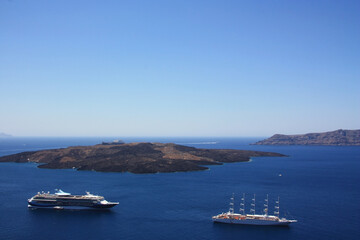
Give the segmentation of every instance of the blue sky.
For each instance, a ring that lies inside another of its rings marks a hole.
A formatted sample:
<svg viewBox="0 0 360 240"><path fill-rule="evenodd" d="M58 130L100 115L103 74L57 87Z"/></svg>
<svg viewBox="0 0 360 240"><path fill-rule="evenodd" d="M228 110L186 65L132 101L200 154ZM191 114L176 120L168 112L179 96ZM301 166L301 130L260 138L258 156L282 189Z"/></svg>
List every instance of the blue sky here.
<svg viewBox="0 0 360 240"><path fill-rule="evenodd" d="M289 134L326 131L338 129L360 129L360 1L186 1L36 1L14 0L0 2L0 131L17 136L269 136L275 133Z"/></svg>

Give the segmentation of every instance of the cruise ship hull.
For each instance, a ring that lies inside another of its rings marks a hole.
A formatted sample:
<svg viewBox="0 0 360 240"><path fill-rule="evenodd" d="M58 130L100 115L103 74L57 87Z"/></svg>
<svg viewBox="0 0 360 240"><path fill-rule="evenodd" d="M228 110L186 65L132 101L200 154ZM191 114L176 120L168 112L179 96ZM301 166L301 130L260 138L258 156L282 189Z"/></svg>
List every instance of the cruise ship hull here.
<svg viewBox="0 0 360 240"><path fill-rule="evenodd" d="M28 201L28 207L31 208L38 208L55 209L62 210L62 209L81 210L89 209L98 210L102 210L111 208L117 205L119 203L100 204L95 204L90 206L74 205L59 205L49 204L35 203L31 201Z"/></svg>
<svg viewBox="0 0 360 240"><path fill-rule="evenodd" d="M98 208L82 206L38 206L30 205L29 203L28 208L31 209L47 209L64 210L105 210L110 209L110 207L106 208Z"/></svg>

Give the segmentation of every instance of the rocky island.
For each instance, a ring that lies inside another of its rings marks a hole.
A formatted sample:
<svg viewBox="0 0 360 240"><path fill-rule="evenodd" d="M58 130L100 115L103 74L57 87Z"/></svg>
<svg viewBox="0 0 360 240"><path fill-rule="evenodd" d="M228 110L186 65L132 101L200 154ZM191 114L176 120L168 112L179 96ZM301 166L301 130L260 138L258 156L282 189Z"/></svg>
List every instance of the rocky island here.
<svg viewBox="0 0 360 240"><path fill-rule="evenodd" d="M290 135L276 134L269 138L258 142L254 143L254 145L343 145L341 146L350 145L355 145L360 146L360 130L344 130L340 129L338 130L329 132L319 133L311 133L299 135Z"/></svg>
<svg viewBox="0 0 360 240"><path fill-rule="evenodd" d="M39 168L63 169L72 168L79 170L90 170L106 172L156 173L159 172L174 172L204 170L209 168L204 165L219 165L223 163L240 162L250 161L250 157L258 157L262 156L279 157L284 155L278 153L255 151L239 150L217 149L202 149L169 143L143 143L111 144L107 143L90 146L80 146L49 150L26 152L0 157L0 162L32 162L39 163Z"/></svg>

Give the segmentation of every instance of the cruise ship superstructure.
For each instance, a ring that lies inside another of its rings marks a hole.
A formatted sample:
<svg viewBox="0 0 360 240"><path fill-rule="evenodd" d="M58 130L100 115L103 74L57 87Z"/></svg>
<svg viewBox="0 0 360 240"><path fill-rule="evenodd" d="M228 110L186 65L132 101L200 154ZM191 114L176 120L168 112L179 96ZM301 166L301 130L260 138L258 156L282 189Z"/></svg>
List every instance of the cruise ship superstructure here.
<svg viewBox="0 0 360 240"><path fill-rule="evenodd" d="M245 214L245 194L242 195L240 206L240 213L234 213L234 195L231 199L229 211L225 213L222 213L212 217L213 221L216 222L234 224L257 225L282 225L286 226L292 223L297 222L297 220L291 220L284 218L280 218L279 214L280 212L280 199L277 200L275 208L274 215L268 215L268 194L265 200L264 207L264 214L257 214L255 209L256 205L255 199L256 195L254 194L251 205L250 214Z"/></svg>
<svg viewBox="0 0 360 240"><path fill-rule="evenodd" d="M86 195L73 195L69 193L64 192L61 190L56 190L54 194L42 192L39 192L34 196L28 200L28 208L42 208L65 209L106 209L111 208L119 204L118 202L110 202L106 200L101 196L91 194L88 192L86 192Z"/></svg>

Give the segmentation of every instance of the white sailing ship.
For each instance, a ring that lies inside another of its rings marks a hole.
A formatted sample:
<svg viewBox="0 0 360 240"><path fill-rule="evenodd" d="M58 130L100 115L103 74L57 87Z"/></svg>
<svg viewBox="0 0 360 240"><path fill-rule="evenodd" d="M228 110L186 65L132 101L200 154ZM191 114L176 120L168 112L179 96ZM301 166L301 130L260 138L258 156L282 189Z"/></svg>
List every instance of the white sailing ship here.
<svg viewBox="0 0 360 240"><path fill-rule="evenodd" d="M265 200L264 207L264 214L256 214L256 195L253 196L251 205L250 214L245 214L245 194L242 195L240 206L240 213L234 213L234 194L231 198L229 211L225 213L222 213L212 217L213 221L216 222L234 224L257 225L282 225L286 226L292 223L297 222L297 220L292 220L284 218L280 218L280 197L276 202L275 210L273 215L268 215L268 207L269 205L268 194Z"/></svg>

